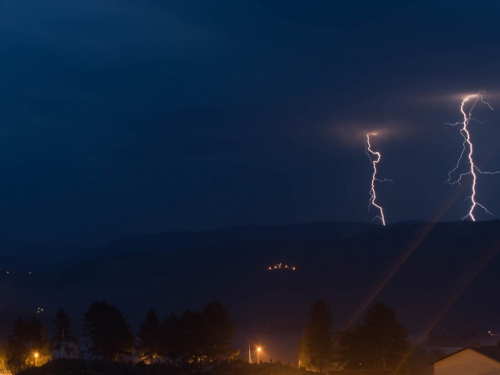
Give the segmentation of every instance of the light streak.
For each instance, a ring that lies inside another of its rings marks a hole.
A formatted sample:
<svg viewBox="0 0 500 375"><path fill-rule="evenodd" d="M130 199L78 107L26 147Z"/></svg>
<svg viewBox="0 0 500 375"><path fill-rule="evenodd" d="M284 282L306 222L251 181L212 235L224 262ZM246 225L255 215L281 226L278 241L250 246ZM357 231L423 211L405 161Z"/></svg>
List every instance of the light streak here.
<svg viewBox="0 0 500 375"><path fill-rule="evenodd" d="M383 180L377 178L377 164L381 161L381 156L380 152L376 152L371 149L370 136L375 136L378 134L375 132L366 134L367 140L365 146L365 152L369 158L372 164L373 168L372 180L371 181L370 197L368 209L372 206L379 210L379 214L374 219L379 218L385 227L386 224L384 212L382 206L376 203L376 197L375 182L394 182L389 179L381 179Z"/></svg>
<svg viewBox="0 0 500 375"><path fill-rule="evenodd" d="M481 122L472 117L472 112L479 101L487 105L489 109L494 110L488 102L484 101L480 92L476 94L469 95L462 101L461 108L461 112L463 116L463 122L448 123L448 125L456 126L461 125L460 133L464 140L462 150L456 165L448 174L447 182L452 185L461 185L463 176L472 175L472 183L470 199L471 199L471 206L467 215L462 218L462 220L469 218L473 221L477 221L474 215L474 210L478 207L482 208L487 214L493 215L487 208L476 200L477 173L485 175L491 175L500 173L500 171L491 172L481 171L475 164L473 158L473 145L468 127L470 120L473 120L482 124L486 122ZM469 169L466 173L461 173L456 180L452 181L452 175L460 166L461 161L466 153L467 154ZM467 112L465 106L469 100L473 103Z"/></svg>
<svg viewBox="0 0 500 375"><path fill-rule="evenodd" d="M350 330L351 328L361 315L366 309L382 291L392 278L409 258L429 235L443 216L448 212L450 208L459 197L459 191L457 191L438 212L432 221L424 227L423 231L414 238L405 246L404 250L395 262L393 266L389 268L387 273L381 278L380 282L375 285L364 300L360 304L345 326L345 331Z"/></svg>
<svg viewBox="0 0 500 375"><path fill-rule="evenodd" d="M422 342L443 318L467 289L470 285L497 254L500 247L498 242L492 244L482 253L477 261L468 273L459 273L460 277L465 276L460 284L456 289L454 289L438 308L429 324L424 329L422 333L417 336L416 342ZM404 364L406 359L412 354L414 347L411 347L398 364L395 369L395 374Z"/></svg>

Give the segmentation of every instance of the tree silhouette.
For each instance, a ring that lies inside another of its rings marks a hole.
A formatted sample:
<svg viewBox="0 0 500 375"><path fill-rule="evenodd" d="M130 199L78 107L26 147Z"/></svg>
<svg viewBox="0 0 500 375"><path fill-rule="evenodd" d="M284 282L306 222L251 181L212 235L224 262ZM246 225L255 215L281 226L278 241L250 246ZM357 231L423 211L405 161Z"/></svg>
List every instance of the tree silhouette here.
<svg viewBox="0 0 500 375"><path fill-rule="evenodd" d="M180 321L174 314L170 314L161 324L161 336L160 341L161 351L161 355L169 357L173 362L179 361L181 357L180 345L182 337L181 338Z"/></svg>
<svg viewBox="0 0 500 375"><path fill-rule="evenodd" d="M9 366L17 372L19 372L25 368L27 364L27 360L29 356L30 350L28 337L27 330L27 324L23 318L17 318L13 324L11 332L7 338L8 351L7 353Z"/></svg>
<svg viewBox="0 0 500 375"><path fill-rule="evenodd" d="M97 358L113 361L118 360L125 356L132 354L134 345L134 339L130 329L125 319L120 311L115 307L109 305L104 301L97 301L92 304L84 315L84 323L83 328L90 340L88 341L89 352Z"/></svg>
<svg viewBox="0 0 500 375"><path fill-rule="evenodd" d="M312 307L309 314L310 321L305 330L304 335L301 341L299 351L300 349L299 357L309 369L316 369L321 373L328 368L330 363L333 358L333 337L331 325L332 319L328 308L325 302L321 301L317 301Z"/></svg>
<svg viewBox="0 0 500 375"><path fill-rule="evenodd" d="M72 333L70 329L71 325L71 320L62 308L60 308L53 322L55 326L55 334L51 340L53 353L59 358L65 358L69 356L71 357L76 355L79 356L79 342L76 336Z"/></svg>
<svg viewBox="0 0 500 375"><path fill-rule="evenodd" d="M153 364L154 358L158 356L161 350L161 334L160 323L155 311L151 308L147 314L144 321L140 326L139 332L137 335L139 339L139 342L137 346L138 351L138 355L141 359L145 359L149 361L149 364Z"/></svg>
<svg viewBox="0 0 500 375"><path fill-rule="evenodd" d="M44 363L49 360L48 356L50 356L50 344L47 338L45 328L37 316L33 316L31 320L27 323L27 333L30 347L31 351L38 354L38 358L35 364L40 365Z"/></svg>
<svg viewBox="0 0 500 375"><path fill-rule="evenodd" d="M346 368L353 369L392 370L405 371L406 367L406 363L405 355L408 351L407 330L397 321L395 311L380 303L376 303L367 313L363 324L356 326L353 332L348 331L341 334L341 360Z"/></svg>
<svg viewBox="0 0 500 375"><path fill-rule="evenodd" d="M70 332L71 322L69 317L61 307L58 311L56 316L53 322L56 328L54 338L56 340L73 340L74 338L73 334Z"/></svg>
<svg viewBox="0 0 500 375"><path fill-rule="evenodd" d="M234 325L225 307L220 302L211 302L203 310L201 318L201 347L202 355L209 361L214 361L224 359L231 358L237 353L233 347Z"/></svg>
<svg viewBox="0 0 500 375"><path fill-rule="evenodd" d="M192 360L199 361L202 354L202 346L200 341L201 315L198 311L187 310L181 317L179 321L179 337L180 339L178 343L179 347L181 361L188 362Z"/></svg>
<svg viewBox="0 0 500 375"><path fill-rule="evenodd" d="M12 330L7 339L7 349L8 363L16 372L20 371L30 365L42 365L51 359L50 344L46 337L45 327L35 315L28 323L23 318L19 318L14 322ZM35 353L38 357L35 361Z"/></svg>
<svg viewBox="0 0 500 375"><path fill-rule="evenodd" d="M298 354L299 370L300 368L304 368L307 370L311 370L311 367L309 353L307 347L306 336L305 329L304 332L299 342L298 350Z"/></svg>

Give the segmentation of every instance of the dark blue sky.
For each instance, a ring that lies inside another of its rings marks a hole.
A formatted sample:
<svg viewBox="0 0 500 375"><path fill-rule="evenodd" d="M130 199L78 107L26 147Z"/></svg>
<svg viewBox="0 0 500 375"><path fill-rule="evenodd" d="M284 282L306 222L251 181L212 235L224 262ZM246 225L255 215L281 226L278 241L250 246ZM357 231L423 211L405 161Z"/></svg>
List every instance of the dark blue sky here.
<svg viewBox="0 0 500 375"><path fill-rule="evenodd" d="M460 94L485 90L494 112L479 107L476 116L490 123L472 125L478 164L482 169L500 169L500 95L499 69L500 49L499 5L494 0L475 3L460 1L244 1L28 1L11 0L0 3L0 236L64 244L95 245L123 235L173 230L197 230L248 224L280 224L329 220L370 221L376 212L367 212L371 171L360 130L390 127L389 136L373 141L372 147L382 153L381 177L391 177L396 184L378 187L388 222L418 219L458 220L468 211L467 182L463 190L443 184L461 150L460 130L443 124L460 120ZM479 180L478 199L500 217L500 176L485 176Z"/></svg>

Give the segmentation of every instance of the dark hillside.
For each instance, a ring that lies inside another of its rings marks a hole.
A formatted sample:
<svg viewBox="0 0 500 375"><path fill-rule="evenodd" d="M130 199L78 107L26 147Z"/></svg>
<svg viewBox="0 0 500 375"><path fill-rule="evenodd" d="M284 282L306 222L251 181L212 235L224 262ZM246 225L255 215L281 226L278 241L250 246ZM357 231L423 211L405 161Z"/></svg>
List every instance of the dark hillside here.
<svg viewBox="0 0 500 375"><path fill-rule="evenodd" d="M248 226L232 228L224 228L212 231L198 232L172 232L148 235L123 237L106 245L90 251L85 254L86 257L100 257L104 255L116 255L134 252L171 251L215 246L262 239L290 239L294 238L311 239L331 239L355 235L368 230L377 229L378 225L367 223L337 222L324 222L320 223L313 223L278 226Z"/></svg>

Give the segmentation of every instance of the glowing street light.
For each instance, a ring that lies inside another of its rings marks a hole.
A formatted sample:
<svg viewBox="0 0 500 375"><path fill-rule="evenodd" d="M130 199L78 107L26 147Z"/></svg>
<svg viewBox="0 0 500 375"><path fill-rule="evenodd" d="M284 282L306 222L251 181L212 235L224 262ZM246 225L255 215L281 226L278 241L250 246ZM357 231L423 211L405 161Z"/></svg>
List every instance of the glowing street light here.
<svg viewBox="0 0 500 375"><path fill-rule="evenodd" d="M36 359L38 358L39 354L40 353L36 352L32 355L34 355L34 365L36 368Z"/></svg>
<svg viewBox="0 0 500 375"><path fill-rule="evenodd" d="M262 351L262 347L258 346L256 349L257 353L257 364L260 364L260 352Z"/></svg>

